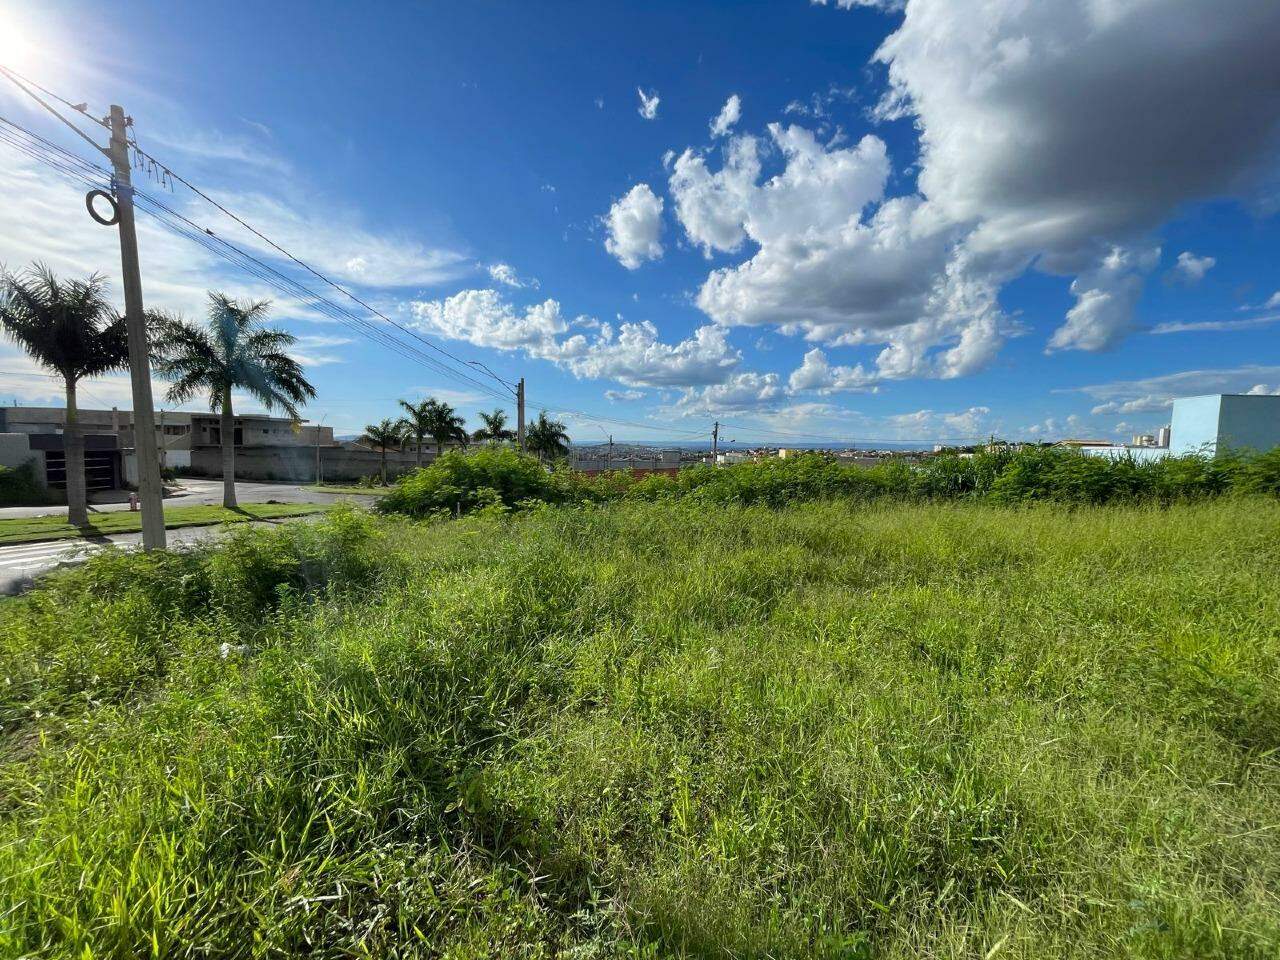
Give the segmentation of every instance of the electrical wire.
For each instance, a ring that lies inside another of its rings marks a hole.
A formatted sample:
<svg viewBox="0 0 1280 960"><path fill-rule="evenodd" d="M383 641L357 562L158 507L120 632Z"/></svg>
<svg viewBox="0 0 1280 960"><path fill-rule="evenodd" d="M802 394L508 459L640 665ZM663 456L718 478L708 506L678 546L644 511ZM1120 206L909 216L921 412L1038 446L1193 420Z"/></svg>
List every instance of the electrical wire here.
<svg viewBox="0 0 1280 960"><path fill-rule="evenodd" d="M0 64L0 72L47 111L88 143L97 151L101 153L105 152L89 135L55 109L46 101L26 86L14 71ZM63 100L59 96L55 99ZM73 105L71 109L76 109Z"/></svg>
<svg viewBox="0 0 1280 960"><path fill-rule="evenodd" d="M463 359L446 350L380 311L345 287L323 274L277 243L150 154L139 147L135 137L128 143L137 155L144 158L160 169L162 175L180 183L292 262L412 339L458 364L478 369L503 387L515 391L515 386L497 375L482 363ZM42 154L28 142L19 142L6 138L7 142L28 156L46 163L65 175L85 179L107 174L100 169L58 148L48 141L10 121L4 121L10 127L23 132L32 140L40 141L57 154ZM0 72L52 115L75 132L99 153L105 152L84 132L33 91L31 87L38 89L71 109L84 114L82 108L0 64ZM458 382L466 382L492 396L491 390L472 377L436 361L432 369ZM244 269L246 260L254 262L281 279L282 274L204 228L204 234L215 237L225 247L234 248ZM152 197L150 213L164 219L161 210L184 221L196 231L202 229ZM338 309L336 305L307 290L304 299L327 303ZM64 158L69 158L90 169L79 172ZM366 337L372 334L373 326L367 326L359 331ZM404 357L404 341L397 341L402 349L395 350ZM375 340L387 346L388 340L374 336ZM511 399L503 395L496 395L501 401ZM144 193L135 188L135 197ZM255 271L260 279L268 279ZM306 289L293 282L301 291ZM104 121L94 121L105 127ZM167 225L171 228L175 225L170 221Z"/></svg>
<svg viewBox="0 0 1280 960"><path fill-rule="evenodd" d="M58 101L68 108L81 114L91 121L109 130L110 126L106 121L94 117L87 112L87 102L79 104L74 104L65 98L7 66L0 64L0 71L8 75L11 80L15 78L23 83L40 91L51 98Z"/></svg>
<svg viewBox="0 0 1280 960"><path fill-rule="evenodd" d="M323 297L251 254L191 220L144 191L136 190L135 195L139 208L159 221L162 225L232 263L287 295L298 299L311 308L411 360L417 360L436 372L466 386L480 390L487 396L504 402L510 398L462 371L454 370L416 347L397 338L388 331Z"/></svg>
<svg viewBox="0 0 1280 960"><path fill-rule="evenodd" d="M314 268L282 246L271 239L202 190L174 171L169 166L137 146L136 139L129 143L137 153L153 163L172 179L181 184L294 263L381 319L399 329L424 345L459 364L480 366L492 378L505 386L513 386L490 371L478 362L465 360L448 351L383 313L343 286Z"/></svg>
<svg viewBox="0 0 1280 960"><path fill-rule="evenodd" d="M368 321L325 299L269 265L199 226L143 190L135 190L135 200L140 210L153 216L164 226L252 274L278 290L298 299L329 317L346 323L359 333L411 360L422 362L434 371L501 401L509 399L483 382L461 371L456 371L409 344L405 344ZM80 158L8 119L0 116L0 139L31 159L44 163L69 179L92 186L98 187L110 184L110 175L106 170Z"/></svg>

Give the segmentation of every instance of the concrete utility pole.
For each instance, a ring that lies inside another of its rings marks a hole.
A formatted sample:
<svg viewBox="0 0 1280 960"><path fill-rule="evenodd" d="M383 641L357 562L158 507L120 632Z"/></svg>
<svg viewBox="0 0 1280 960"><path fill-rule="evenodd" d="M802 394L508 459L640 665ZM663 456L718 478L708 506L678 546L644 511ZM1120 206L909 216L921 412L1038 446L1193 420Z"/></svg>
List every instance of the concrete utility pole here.
<svg viewBox="0 0 1280 960"><path fill-rule="evenodd" d="M613 454L613 439L611 433L608 436L608 457L606 469L608 470L612 470Z"/></svg>
<svg viewBox="0 0 1280 960"><path fill-rule="evenodd" d="M316 478L315 482L317 486L322 485L321 445L320 447L322 427L327 414L321 417L316 427L315 442L315 474Z"/></svg>
<svg viewBox="0 0 1280 960"><path fill-rule="evenodd" d="M716 463L716 457L718 453L718 445L719 423L717 420L713 426L712 437L712 463Z"/></svg>
<svg viewBox="0 0 1280 960"><path fill-rule="evenodd" d="M518 447L521 452L525 452L526 448L525 403L525 381L523 377L518 381L517 390L517 435Z"/></svg>
<svg viewBox="0 0 1280 960"><path fill-rule="evenodd" d="M155 429L149 358L149 348L142 296L127 139L127 128L130 122L119 105L111 105L110 112L111 139L107 153L113 165L116 207L118 213L129 358L133 402L134 444L138 475L144 550L162 549L167 545L162 500L163 492Z"/></svg>

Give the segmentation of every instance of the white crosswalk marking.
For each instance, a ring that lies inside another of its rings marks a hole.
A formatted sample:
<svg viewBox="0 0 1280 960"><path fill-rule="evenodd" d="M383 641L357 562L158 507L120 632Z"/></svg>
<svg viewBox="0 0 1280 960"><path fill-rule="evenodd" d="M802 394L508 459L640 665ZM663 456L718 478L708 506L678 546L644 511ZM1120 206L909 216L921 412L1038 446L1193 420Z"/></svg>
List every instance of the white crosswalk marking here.
<svg viewBox="0 0 1280 960"><path fill-rule="evenodd" d="M66 542L53 541L44 543L15 545L6 547L0 547L0 568L13 568L50 565L60 559L72 557L83 552L91 552L102 548L96 544L88 544L82 541Z"/></svg>

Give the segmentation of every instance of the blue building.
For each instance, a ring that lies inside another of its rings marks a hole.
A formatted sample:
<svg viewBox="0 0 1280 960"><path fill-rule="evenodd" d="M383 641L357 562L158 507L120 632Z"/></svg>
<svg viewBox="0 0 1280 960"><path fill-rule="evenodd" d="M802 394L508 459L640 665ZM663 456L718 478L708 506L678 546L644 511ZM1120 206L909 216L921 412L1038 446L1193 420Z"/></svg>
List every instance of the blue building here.
<svg viewBox="0 0 1280 960"><path fill-rule="evenodd" d="M1127 458L1141 461L1158 460L1167 456L1202 455L1211 456L1219 451L1238 450L1268 451L1280 445L1280 396L1216 394L1174 399L1171 425L1166 445L1097 445L1081 447L1080 452L1086 455L1114 459ZM1165 434L1163 430L1159 433L1162 441Z"/></svg>
<svg viewBox="0 0 1280 960"><path fill-rule="evenodd" d="M1175 456L1200 453L1210 455L1220 451L1245 448L1257 451L1266 451L1280 445L1280 396L1215 394L1211 395L1175 399L1173 405L1170 451Z"/></svg>

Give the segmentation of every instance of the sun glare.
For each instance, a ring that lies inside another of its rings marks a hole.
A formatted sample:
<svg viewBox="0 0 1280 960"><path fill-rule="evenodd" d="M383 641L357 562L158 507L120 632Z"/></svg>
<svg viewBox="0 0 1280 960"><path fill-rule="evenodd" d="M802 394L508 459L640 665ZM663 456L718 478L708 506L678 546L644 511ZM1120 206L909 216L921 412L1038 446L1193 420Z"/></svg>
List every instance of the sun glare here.
<svg viewBox="0 0 1280 960"><path fill-rule="evenodd" d="M0 3L0 64L26 76L48 75L56 65L50 62L49 46L44 40L37 24L30 15L21 14L6 4Z"/></svg>

